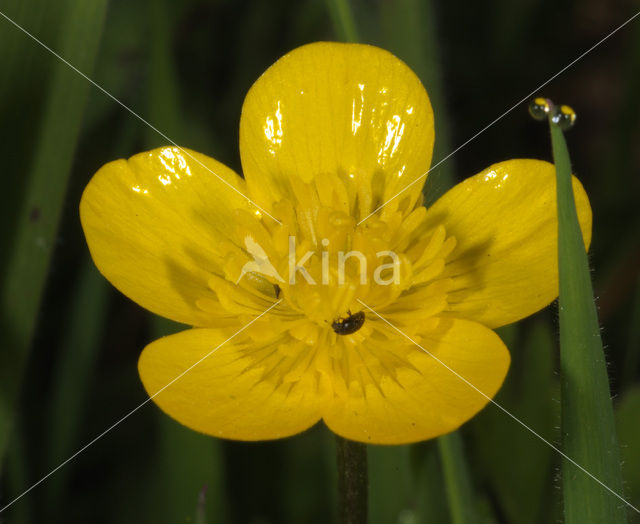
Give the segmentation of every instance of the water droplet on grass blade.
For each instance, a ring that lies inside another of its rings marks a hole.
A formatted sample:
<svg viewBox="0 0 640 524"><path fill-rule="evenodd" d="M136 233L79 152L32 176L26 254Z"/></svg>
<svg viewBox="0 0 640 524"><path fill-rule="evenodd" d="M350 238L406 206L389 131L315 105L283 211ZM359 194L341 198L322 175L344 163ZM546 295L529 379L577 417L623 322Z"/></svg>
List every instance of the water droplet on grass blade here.
<svg viewBox="0 0 640 524"><path fill-rule="evenodd" d="M563 105L557 108L552 118L552 122L560 127L564 131L571 129L574 125L577 116L575 112L571 107L566 105Z"/></svg>
<svg viewBox="0 0 640 524"><path fill-rule="evenodd" d="M546 119L551 111L552 111L553 105L550 100L542 97L537 97L530 103L529 108L529 113L535 120L542 121Z"/></svg>
<svg viewBox="0 0 640 524"><path fill-rule="evenodd" d="M559 127L562 131L566 131L572 128L575 123L576 117L575 111L569 105L563 105L557 106L549 99L541 97L537 97L530 102L529 107L529 112L532 117L539 121L543 121L551 117L551 122Z"/></svg>

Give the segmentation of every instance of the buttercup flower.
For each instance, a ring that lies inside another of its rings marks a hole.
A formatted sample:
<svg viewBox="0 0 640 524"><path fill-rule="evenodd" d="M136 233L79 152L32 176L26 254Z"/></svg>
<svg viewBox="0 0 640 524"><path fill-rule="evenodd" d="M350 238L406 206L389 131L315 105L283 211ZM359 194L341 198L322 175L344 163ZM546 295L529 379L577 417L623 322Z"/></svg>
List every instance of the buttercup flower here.
<svg viewBox="0 0 640 524"><path fill-rule="evenodd" d="M249 91L243 106L240 127L240 151L244 178L208 156L177 147L165 147L107 164L96 173L83 194L80 213L89 248L101 273L132 300L155 313L194 327L147 345L139 360L139 372L145 388L162 410L186 426L211 435L240 440L272 439L293 435L322 420L337 434L362 442L394 444L423 440L455 430L487 404L486 396L493 397L503 382L510 360L507 349L492 329L526 317L550 303L557 295L555 168L539 160L512 160L496 164L453 188L427 210L422 204L422 181L409 185L429 170L434 138L433 116L428 96L417 77L405 64L384 50L357 44L316 43L293 50L268 69ZM574 178L574 192L586 246L590 242L591 212L583 187Z"/></svg>

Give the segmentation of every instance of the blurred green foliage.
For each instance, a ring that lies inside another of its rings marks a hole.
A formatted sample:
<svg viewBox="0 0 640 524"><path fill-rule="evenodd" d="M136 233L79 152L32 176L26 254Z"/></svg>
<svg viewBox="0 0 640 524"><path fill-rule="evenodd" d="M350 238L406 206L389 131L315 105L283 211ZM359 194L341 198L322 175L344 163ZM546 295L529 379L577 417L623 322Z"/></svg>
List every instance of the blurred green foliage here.
<svg viewBox="0 0 640 524"><path fill-rule="evenodd" d="M106 284L90 264L76 212L82 188L102 163L166 143L161 137L0 17L0 105L2 168L0 259L4 296L25 216L30 217L34 171L48 167L46 181L58 190L45 200L52 214L39 218L50 235L52 262L37 260L38 274L23 275L35 293L14 292L2 305L0 427L13 426L0 482L0 508L146 399L135 365L142 347L160 334L181 328L162 324ZM82 11L82 0L0 0L0 9L176 142L212 156L239 170L238 127L242 99L253 81L282 54L309 41L336 39L326 2L319 0L108 1L105 19L89 10L79 22L68 14ZM249 444L212 440L180 427L149 403L0 515L0 522L33 523L37 522L154 523L158 522L325 523L336 519L334 440L323 425L284 441ZM513 2L508 0L464 4L416 0L353 0L352 5L362 41L388 48L409 64L423 79L436 110L436 163L634 13L630 4L620 1ZM594 236L591 255L623 459L626 496L640 505L639 321L640 214L636 203L640 188L640 97L640 24L636 21L551 83L540 94L576 108L579 122L567 136L575 172L585 185L594 209ZM459 431L474 494L467 502L479 522L553 523L562 516L557 454L491 405ZM512 351L513 367L496 400L550 441L559 444L559 393L556 313L553 307L500 333ZM435 441L412 446L370 449L372 522L450 522L443 468ZM428 184L428 202L451 184L499 160L516 157L551 158L546 132L528 117L522 105L434 170ZM12 320L18 310L34 311L32 325L24 327L18 345ZM77 121L50 100L58 94L76 96ZM94 61L88 55L93 41L98 50ZM79 92L61 88L63 80ZM4 393L14 387L18 397Z"/></svg>

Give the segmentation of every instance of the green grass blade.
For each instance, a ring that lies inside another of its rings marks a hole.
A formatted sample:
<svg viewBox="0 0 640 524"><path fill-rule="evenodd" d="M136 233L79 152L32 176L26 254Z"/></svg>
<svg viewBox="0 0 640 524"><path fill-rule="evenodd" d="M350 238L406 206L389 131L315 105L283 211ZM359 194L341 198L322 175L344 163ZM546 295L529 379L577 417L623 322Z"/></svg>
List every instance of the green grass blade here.
<svg viewBox="0 0 640 524"><path fill-rule="evenodd" d="M554 522L553 513L560 508L560 504L554 504L553 494L557 491L550 480L554 477L557 455L552 449L504 414L501 410L488 407L470 421L468 437L469 453L477 475L476 485L481 485L492 494L492 503L505 522L516 522L520 524L539 524L543 522ZM560 416L560 408L558 403L560 384L555 374L557 345L554 330L541 318L536 321L505 326L496 330L507 346L516 350L511 353L512 362L504 383L495 398L496 402L528 425L549 442L558 442L560 433L556 429Z"/></svg>
<svg viewBox="0 0 640 524"><path fill-rule="evenodd" d="M158 482L159 496L153 502L156 511L160 509L159 515L168 522L186 522L193 518L205 518L204 522L214 523L226 521L228 511L224 489L224 474L223 451L220 440L198 433L183 426L158 410L159 449L157 463L160 474L157 478ZM157 338L183 330L185 327L160 317L152 317L152 337Z"/></svg>
<svg viewBox="0 0 640 524"><path fill-rule="evenodd" d="M640 411L640 384L637 384L626 392L617 404L615 416L617 424L616 426L620 440L623 469L623 475L628 498L636 507L640 507L640 426L638 422L638 415ZM640 514L630 511L630 523L640 523Z"/></svg>
<svg viewBox="0 0 640 524"><path fill-rule="evenodd" d="M380 23L383 36L381 45L405 61L419 77L427 90L434 112L434 122L436 133L433 155L432 168L451 153L451 128L446 108L446 99L443 81L443 72L434 7L430 1L414 0L398 0L393 2L382 2L380 9ZM428 206L455 184L455 163L453 158L448 158L427 175L425 186L425 198Z"/></svg>
<svg viewBox="0 0 640 524"><path fill-rule="evenodd" d="M154 514L168 522L185 522L194 519L198 522L225 522L227 517L226 499L224 495L224 478L223 449L219 440L193 431L181 425L163 413L158 412L156 429L159 441L157 462L162 472L157 478L157 498L152 501ZM181 109L179 80L173 59L172 35L174 28L173 8L171 2L164 0L148 0L146 4L149 18L149 67L147 89L148 113L150 121L163 133L180 144L183 133L183 115ZM181 331L186 327L163 318L151 315L151 335L153 339ZM145 131L145 143L148 148L166 145L166 139L148 127Z"/></svg>
<svg viewBox="0 0 640 524"><path fill-rule="evenodd" d="M438 445L444 472L444 477L452 524L473 524L478 522L475 513L475 500L467 466L464 456L463 443L459 432L454 432L438 438Z"/></svg>
<svg viewBox="0 0 640 524"><path fill-rule="evenodd" d="M164 0L147 0L150 32L148 93L149 114L153 124L163 133L177 143L181 141L184 116L180 110L179 82L173 58L173 42L174 20L172 16L173 9L171 3ZM148 148L153 148L168 145L166 139L147 126L145 140Z"/></svg>
<svg viewBox="0 0 640 524"><path fill-rule="evenodd" d="M5 478L3 482L6 487L7 492L15 495L22 493L29 481L27 470L27 457L25 451L25 442L24 435L19 419L16 423L16 429L13 434L12 445L7 454ZM10 516L12 524L28 524L36 521L33 518L34 509L32 504L26 499L18 500L11 510Z"/></svg>
<svg viewBox="0 0 640 524"><path fill-rule="evenodd" d="M283 445L283 455L280 461L283 477L280 482L282 498L286 502L283 506L282 522L337 522L338 495L337 488L338 479L335 437L323 423L317 425Z"/></svg>
<svg viewBox="0 0 640 524"><path fill-rule="evenodd" d="M619 452L605 360L585 247L578 220L572 188L570 159L562 131L557 125L550 123L552 144L557 176L559 293L559 306L563 452L610 489L604 487L570 461L564 459L562 473L565 522L571 524L609 523L613 524L626 522L626 506L612 491L622 497L622 483Z"/></svg>
<svg viewBox="0 0 640 524"><path fill-rule="evenodd" d="M380 21L384 36L382 44L405 61L418 75L425 85L434 108L435 125L438 130L434 152L434 165L450 152L450 131L445 106L445 99L442 84L442 70L440 65L435 16L432 3L416 0L401 0L391 3L382 3L380 13ZM439 438L438 447L444 469L449 503L452 517L456 523L475 522L470 482L459 435L453 434ZM425 187L426 203L431 203L454 185L453 163L450 158L428 175Z"/></svg>
<svg viewBox="0 0 640 524"><path fill-rule="evenodd" d="M2 319L0 365L0 457L4 454L11 425L11 414L26 362L49 265L55 242L57 229L82 120L89 84L65 64L57 63L53 71L50 89L39 131L39 138L31 159L26 197L20 212L16 239L9 260L2 288ZM96 0L91 2L77 1L70 3L60 31L59 53L83 72L90 72L94 64L105 15L107 0Z"/></svg>
<svg viewBox="0 0 640 524"><path fill-rule="evenodd" d="M450 518L445 488L443 480L444 476L436 439L412 446L411 458L415 473L415 491L416 495L415 504L415 522L422 524L427 524L443 522L449 522Z"/></svg>
<svg viewBox="0 0 640 524"><path fill-rule="evenodd" d="M76 440L81 431L86 398L104 331L104 322L108 304L109 288L108 283L100 274L87 254L80 270L80 274L61 346L52 381L53 387L49 412L47 462L47 467L53 469L75 452L81 443ZM70 502L65 496L73 466L71 464L57 472L46 484L45 504L48 509L47 513L55 522Z"/></svg>
<svg viewBox="0 0 640 524"><path fill-rule="evenodd" d="M403 445L401 446L368 446L369 470L370 479L369 484L369 511L371 524L382 524L390 522L399 522L401 515L407 512L412 507L412 499L414 494L410 455L410 446Z"/></svg>
<svg viewBox="0 0 640 524"><path fill-rule="evenodd" d="M434 9L430 2L422 2L418 0L399 0L395 2L382 3L380 10L380 23L383 35L382 45L406 61L422 80L429 94L434 111L435 126L437 130L433 166L450 153L450 129L448 123L440 62ZM468 471L462 448L460 435L454 434L438 438L438 448L444 469L450 510L454 522L475 522L473 508L471 488L468 478ZM426 204L432 203L455 184L452 159L448 159L427 176L425 187ZM420 497L427 496L423 492Z"/></svg>
<svg viewBox="0 0 640 524"><path fill-rule="evenodd" d="M67 10L58 3L39 3L36 9L34 0L3 0L0 4L0 60L3 69L0 78L0 120L3 124L2 146L3 152L12 154L3 154L2 179L4 190L0 196L0 221L4 229L0 239L0 274L4 275L15 237L19 212L26 186L27 159L31 158L38 122L41 118L43 103L48 86L53 63L51 56L2 16L6 16L47 42L54 42L59 30L62 12Z"/></svg>
<svg viewBox="0 0 640 524"><path fill-rule="evenodd" d="M623 385L628 385L632 384L640 368L640 276L636 282L635 291L629 318L630 318L628 335L626 347L626 353L621 381Z"/></svg>
<svg viewBox="0 0 640 524"><path fill-rule="evenodd" d="M202 489L199 495L196 509L195 524L207 524L206 515L206 489Z"/></svg>
<svg viewBox="0 0 640 524"><path fill-rule="evenodd" d="M347 42L359 42L360 40L356 24L354 18L353 13L348 0L326 0L333 26L338 38L342 41Z"/></svg>

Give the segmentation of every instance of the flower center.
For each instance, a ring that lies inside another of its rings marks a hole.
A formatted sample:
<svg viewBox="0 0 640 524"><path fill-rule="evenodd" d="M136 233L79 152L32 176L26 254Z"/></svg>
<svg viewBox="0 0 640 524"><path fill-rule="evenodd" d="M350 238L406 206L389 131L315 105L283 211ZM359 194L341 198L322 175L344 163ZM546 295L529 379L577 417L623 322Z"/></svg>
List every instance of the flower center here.
<svg viewBox="0 0 640 524"><path fill-rule="evenodd" d="M339 187L332 192L313 183L297 185L292 198L273 203L270 210L280 224L251 210L236 211L235 229L226 248L225 278L213 277L210 286L217 295L220 305L201 301L200 306L220 315L225 310L229 319L239 315L258 316L278 299L280 303L264 318L246 331L255 342L247 344L247 353L263 365L266 360L258 358L259 354L276 344L280 368L267 374L275 381L296 381L298 376L292 369L312 369L341 383L338 389L349 390L354 379L362 386L378 383L382 375L393 377L401 367L412 367L409 356L416 348L399 349L398 334L388 322L411 335L436 327L438 314L446 308L450 281L443 276L446 260L455 247L455 238L447 236L444 226L428 224L424 206L404 210L400 204L386 206L381 213L357 225L353 205Z"/></svg>

